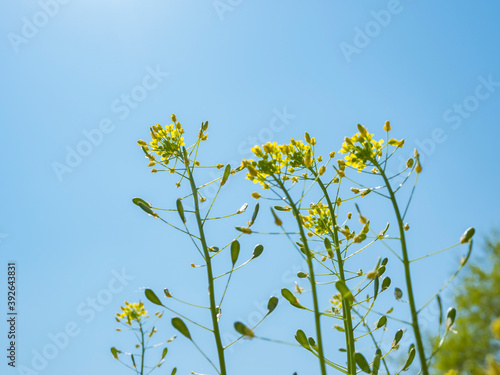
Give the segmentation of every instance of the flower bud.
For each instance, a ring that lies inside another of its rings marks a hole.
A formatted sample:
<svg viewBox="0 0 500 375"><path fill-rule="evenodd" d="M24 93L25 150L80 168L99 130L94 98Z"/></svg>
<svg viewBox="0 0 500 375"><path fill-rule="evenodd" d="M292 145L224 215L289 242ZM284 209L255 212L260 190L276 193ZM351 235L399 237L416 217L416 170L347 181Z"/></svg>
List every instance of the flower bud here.
<svg viewBox="0 0 500 375"><path fill-rule="evenodd" d="M417 162L417 164L415 168L415 172L418 174L422 172L422 167L420 163L421 162Z"/></svg>
<svg viewBox="0 0 500 375"><path fill-rule="evenodd" d="M368 132L366 128L363 126L359 124L357 125L358 129L358 130L363 137L367 137L368 136Z"/></svg>
<svg viewBox="0 0 500 375"><path fill-rule="evenodd" d="M412 168L414 164L414 159L410 158L409 158L406 163L407 168Z"/></svg>
<svg viewBox="0 0 500 375"><path fill-rule="evenodd" d="M256 199L258 199L262 196L257 192L253 192L252 194L251 192L251 196Z"/></svg>
<svg viewBox="0 0 500 375"><path fill-rule="evenodd" d="M386 121L384 125L384 131L388 131L387 132L391 130L391 128L390 121Z"/></svg>
<svg viewBox="0 0 500 375"><path fill-rule="evenodd" d="M173 114L171 115L171 119L175 124L177 121L177 119L175 114Z"/></svg>
<svg viewBox="0 0 500 375"><path fill-rule="evenodd" d="M307 143L311 143L311 139L310 135L306 132L305 133L305 140Z"/></svg>
<svg viewBox="0 0 500 375"><path fill-rule="evenodd" d="M318 172L320 176L322 176L326 170L326 166L322 166L319 170L319 172Z"/></svg>
<svg viewBox="0 0 500 375"><path fill-rule="evenodd" d="M329 157L332 158L335 156L335 151L331 151L329 154Z"/></svg>
<svg viewBox="0 0 500 375"><path fill-rule="evenodd" d="M304 164L306 167L310 167L312 165L313 159L312 161L312 156L310 152L308 152L305 157L304 160Z"/></svg>

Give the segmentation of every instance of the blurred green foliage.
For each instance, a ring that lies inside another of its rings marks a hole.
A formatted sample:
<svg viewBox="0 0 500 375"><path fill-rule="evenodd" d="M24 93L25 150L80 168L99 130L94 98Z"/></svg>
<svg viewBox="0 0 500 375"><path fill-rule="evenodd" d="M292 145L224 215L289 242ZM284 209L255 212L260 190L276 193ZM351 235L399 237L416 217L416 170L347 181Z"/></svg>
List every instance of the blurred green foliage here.
<svg viewBox="0 0 500 375"><path fill-rule="evenodd" d="M433 365L434 373L441 374L453 369L460 374L481 375L500 374L492 367L492 360L498 362L500 358L500 341L495 339L492 330L492 324L500 315L500 237L496 232L493 237L487 240L481 252L474 263L471 262L462 277L460 286L456 289L455 302L454 304L457 310L457 317L453 328L458 333L449 335L443 346L439 352Z"/></svg>

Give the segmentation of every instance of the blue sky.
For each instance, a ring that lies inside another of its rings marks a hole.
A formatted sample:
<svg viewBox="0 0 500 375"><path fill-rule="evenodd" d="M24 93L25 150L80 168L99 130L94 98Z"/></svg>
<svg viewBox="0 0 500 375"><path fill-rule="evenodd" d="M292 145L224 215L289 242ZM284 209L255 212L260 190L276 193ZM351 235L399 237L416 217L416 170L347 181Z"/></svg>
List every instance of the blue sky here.
<svg viewBox="0 0 500 375"><path fill-rule="evenodd" d="M452 4L417 0L341 2L257 1L70 1L42 0L3 3L0 7L0 48L3 79L0 89L2 125L0 251L2 281L6 279L7 262L14 259L18 265L18 364L41 374L128 373L110 356L109 347L119 346L124 335L117 333L113 317L123 302L143 299L143 287L170 288L178 295L197 300L206 299L203 271L188 266L197 259L186 238L144 215L130 201L137 195L162 207L171 207L179 194L170 175L151 174L135 141L148 136L149 125L168 123L170 114L175 113L193 138L201 121L210 121L209 138L202 153L207 162L236 163L249 155L250 145L268 141L287 142L290 137L301 138L305 130L317 137L323 153L339 149L344 136L354 134L358 122L381 135L384 120L392 121L395 137L407 139L402 161L418 146L424 167L409 217L411 250L415 257L454 243L467 227L476 226L479 241L498 225L497 163L500 80L498 37L498 3L457 1ZM249 254L257 241L265 245L264 256L235 277L228 301L224 330L231 333L233 320L248 319L260 303L284 287L291 287L301 259L278 238L251 235L242 244ZM266 374L317 373L316 361L303 350L255 340L238 344L229 355L229 368L241 375L259 373ZM416 264L417 298L422 303L455 270L464 248ZM259 335L292 341L296 328L312 328L310 315L297 313L284 302L262 326ZM182 375L192 370L205 374L213 372L184 339L174 341L163 373L177 365ZM249 195L255 188L241 176L235 177L219 202L221 212L237 210L245 202L254 203ZM50 337L68 328L75 336L37 372L32 367L33 356L51 343ZM376 201L364 209L382 222L389 214L387 203ZM231 221L213 230L228 241L236 235ZM166 318L159 332L166 338L175 334ZM90 308L89 299L111 295L105 304ZM263 211L261 229L272 224L267 210ZM8 368L4 357L0 365L5 374L24 373ZM7 345L5 321L2 326L2 347ZM391 276L398 283L400 270L396 265ZM367 255L366 262L376 258L379 253ZM210 342L200 338L200 344L210 348ZM331 332L330 322L325 322L325 332ZM332 336L332 348L341 336ZM5 298L0 311L5 313Z"/></svg>

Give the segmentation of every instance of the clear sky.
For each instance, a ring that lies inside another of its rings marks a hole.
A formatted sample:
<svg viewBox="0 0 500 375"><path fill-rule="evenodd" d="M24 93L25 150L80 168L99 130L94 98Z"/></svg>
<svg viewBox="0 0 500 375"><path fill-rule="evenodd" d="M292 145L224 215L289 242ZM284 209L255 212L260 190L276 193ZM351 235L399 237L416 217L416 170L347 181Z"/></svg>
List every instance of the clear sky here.
<svg viewBox="0 0 500 375"><path fill-rule="evenodd" d="M137 195L162 207L172 207L179 194L170 175L151 174L135 140L148 137L149 125L170 123L169 114L175 113L193 138L202 120L210 122L209 137L202 154L206 161L233 164L248 156L251 145L269 140L282 142L301 137L305 129L318 138L323 153L340 148L343 137L354 133L359 122L381 136L384 120L391 120L396 138L405 138L404 159L418 146L424 165L409 218L411 254L416 257L456 242L467 226L476 226L478 243L498 224L498 153L500 102L499 4L495 2L396 0L346 2L237 0L199 1L44 0L7 2L0 4L1 127L0 280L1 374L113 374L130 373L112 358L108 348L121 346L124 334L115 332L114 315L124 300L143 300L143 287L172 289L178 297L201 301L206 298L203 270L190 268L197 255L185 237L144 214L130 202ZM242 243L248 254L257 241L267 248L260 259L235 276L227 301L223 331L231 334L234 320L251 320L260 303L284 287L292 288L300 258L279 239L252 235ZM316 359L300 348L255 341L236 344L227 361L236 374L317 374ZM417 301L424 302L455 269L465 249L461 248L416 265ZM18 369L8 368L4 349L7 345L6 285L7 261L18 262ZM299 313L283 302L257 333L263 336L292 341L296 328L312 329L312 315ZM212 375L212 369L182 337L169 345L168 361L158 374L177 366L181 375L194 371ZM249 194L255 187L236 175L219 202L219 212L236 210L245 202L255 204ZM36 370L31 361L64 329L73 334L68 343ZM391 214L386 203L365 208L382 221ZM232 221L215 230L228 240L236 235ZM340 337L325 320L325 334L331 334L332 359ZM175 333L166 318L158 328L163 338ZM259 225L265 230L272 223L266 208ZM199 331L193 330L202 346L211 347ZM390 271L396 283L399 279L399 266ZM22 364L33 372L17 371ZM102 304L88 302L99 297Z"/></svg>

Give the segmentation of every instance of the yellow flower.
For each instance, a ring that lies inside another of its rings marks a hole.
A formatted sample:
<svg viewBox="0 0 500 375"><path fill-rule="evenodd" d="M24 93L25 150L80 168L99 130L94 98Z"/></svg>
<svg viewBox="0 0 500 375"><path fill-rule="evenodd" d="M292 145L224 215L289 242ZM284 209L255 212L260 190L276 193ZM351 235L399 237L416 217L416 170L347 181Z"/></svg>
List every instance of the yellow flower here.
<svg viewBox="0 0 500 375"><path fill-rule="evenodd" d="M459 374L457 370L450 370L444 375L459 375Z"/></svg>
<svg viewBox="0 0 500 375"><path fill-rule="evenodd" d="M158 124L150 128L151 132L152 140L149 144L153 152L161 156L161 160L167 163L170 158L175 157L180 157L181 153L181 148L184 144L184 138L181 136L184 134L184 130L181 125L177 120L176 116L172 114L171 118L174 123L164 127ZM147 147L144 141L141 140L137 142L142 148Z"/></svg>
<svg viewBox="0 0 500 375"><path fill-rule="evenodd" d="M373 140L373 134L369 134L366 128L361 125L358 125L359 134L358 132L351 138L346 137L339 153L346 154L345 159L345 165L358 169L359 172L366 168L368 162L376 158L382 156L382 148L383 140L377 141Z"/></svg>
<svg viewBox="0 0 500 375"><path fill-rule="evenodd" d="M393 138L388 141L389 146L390 145L395 146L399 148L402 148L404 144L405 140L403 139L399 140L399 141Z"/></svg>
<svg viewBox="0 0 500 375"><path fill-rule="evenodd" d="M125 306L121 306L122 313L117 313L117 319L121 320L122 319L126 319L126 324L131 325L133 321L140 322L142 317L146 316L147 312L144 308L143 302L137 303L129 303L125 300Z"/></svg>
<svg viewBox="0 0 500 375"><path fill-rule="evenodd" d="M288 175L294 173L297 169L302 169L310 167L314 160L314 156L312 148L309 144L305 144L301 141L297 141L292 138L289 144L278 145L276 142L269 142L261 146L255 146L250 149L255 156L257 160L243 160L241 166L247 169L247 178L255 183L260 183L264 189L269 189L272 184L276 184L276 178L285 181L290 180L294 182L298 182L298 177ZM312 140L309 136L310 142Z"/></svg>

